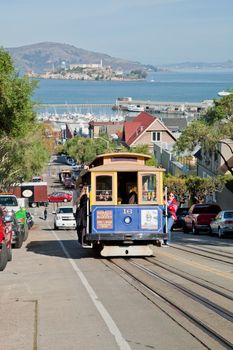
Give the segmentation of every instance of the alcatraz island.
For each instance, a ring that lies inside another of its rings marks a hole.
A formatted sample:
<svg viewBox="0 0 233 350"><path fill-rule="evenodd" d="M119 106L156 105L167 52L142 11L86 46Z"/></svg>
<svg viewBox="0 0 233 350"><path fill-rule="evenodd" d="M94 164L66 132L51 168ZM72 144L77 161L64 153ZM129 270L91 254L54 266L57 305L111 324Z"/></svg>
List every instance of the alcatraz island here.
<svg viewBox="0 0 233 350"><path fill-rule="evenodd" d="M40 74L32 71L27 72L27 76L34 78L47 79L80 80L144 80L148 74L144 71L139 69L128 72L124 72L123 70L119 70L115 71L109 66L103 66L102 61L98 64L71 64L67 68L65 62L63 62L60 68Z"/></svg>

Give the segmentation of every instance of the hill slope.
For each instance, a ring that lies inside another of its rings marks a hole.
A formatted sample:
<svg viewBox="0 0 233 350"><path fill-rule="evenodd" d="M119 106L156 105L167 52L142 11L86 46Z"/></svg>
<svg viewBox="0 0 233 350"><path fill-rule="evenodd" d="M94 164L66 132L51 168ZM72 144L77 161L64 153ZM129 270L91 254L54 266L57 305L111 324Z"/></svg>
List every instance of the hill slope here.
<svg viewBox="0 0 233 350"><path fill-rule="evenodd" d="M62 62L65 62L67 68L71 64L98 63L102 60L103 66L110 66L115 70L121 70L125 72L137 69L146 70L151 69L156 71L156 68L152 66L140 64L139 62L133 62L118 58L112 57L106 54L89 51L71 45L51 42L45 42L14 48L8 48L6 49L12 56L19 71L24 72L31 70L36 73L40 73L61 67Z"/></svg>

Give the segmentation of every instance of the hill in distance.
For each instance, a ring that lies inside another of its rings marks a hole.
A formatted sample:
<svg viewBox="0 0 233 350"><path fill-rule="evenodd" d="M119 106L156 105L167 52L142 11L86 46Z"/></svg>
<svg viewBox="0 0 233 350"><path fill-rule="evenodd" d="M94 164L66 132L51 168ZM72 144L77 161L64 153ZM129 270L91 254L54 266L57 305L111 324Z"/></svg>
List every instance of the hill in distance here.
<svg viewBox="0 0 233 350"><path fill-rule="evenodd" d="M124 72L128 72L133 70L156 71L156 67L149 65L144 65L140 63L112 57L106 54L94 52L79 48L71 45L51 42L43 42L30 45L13 48L5 48L11 55L14 60L16 67L16 69L23 73L28 71L32 71L35 73L43 73L47 71L51 71L54 69L60 68L64 61L67 67L71 64L94 64L102 62L103 66L111 66L113 70L120 70Z"/></svg>

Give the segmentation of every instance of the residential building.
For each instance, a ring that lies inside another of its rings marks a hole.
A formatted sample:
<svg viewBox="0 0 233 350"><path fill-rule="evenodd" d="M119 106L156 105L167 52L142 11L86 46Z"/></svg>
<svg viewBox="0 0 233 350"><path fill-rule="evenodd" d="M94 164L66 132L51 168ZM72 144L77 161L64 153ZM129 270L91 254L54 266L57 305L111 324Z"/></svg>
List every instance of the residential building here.
<svg viewBox="0 0 233 350"><path fill-rule="evenodd" d="M141 112L134 118L130 121L126 121L124 124L122 139L128 147L134 147L140 145L144 145L144 144L148 145L150 151L153 152L154 150L154 144L167 144L172 145L175 143L176 139L172 132L169 130L159 118L153 116L146 112Z"/></svg>
<svg viewBox="0 0 233 350"><path fill-rule="evenodd" d="M216 148L212 150L206 151L202 149L196 154L197 160L197 176L203 177L223 175L231 172L228 169L227 164L233 170L233 140L220 140ZM233 192L225 186L221 192L216 192L214 195L210 194L209 198L217 201L220 206L224 209L232 209L233 205Z"/></svg>

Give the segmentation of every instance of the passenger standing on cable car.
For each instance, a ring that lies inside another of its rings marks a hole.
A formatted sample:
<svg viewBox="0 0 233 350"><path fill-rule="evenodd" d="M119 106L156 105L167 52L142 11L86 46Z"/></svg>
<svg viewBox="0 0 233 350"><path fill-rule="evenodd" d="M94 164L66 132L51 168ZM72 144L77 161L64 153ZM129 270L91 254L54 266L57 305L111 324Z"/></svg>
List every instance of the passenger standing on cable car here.
<svg viewBox="0 0 233 350"><path fill-rule="evenodd" d="M87 192L87 186L83 186L78 199L76 214L77 231L78 239L81 244L83 243L83 236L85 232L84 232L86 228L87 224L87 203L88 199Z"/></svg>
<svg viewBox="0 0 233 350"><path fill-rule="evenodd" d="M178 206L177 201L176 201L174 192L170 192L169 194L167 204L166 202L163 204L167 205L167 226L168 240L164 240L164 244L167 245L171 242L171 233L172 227L174 223L177 219L176 212L178 208Z"/></svg>

